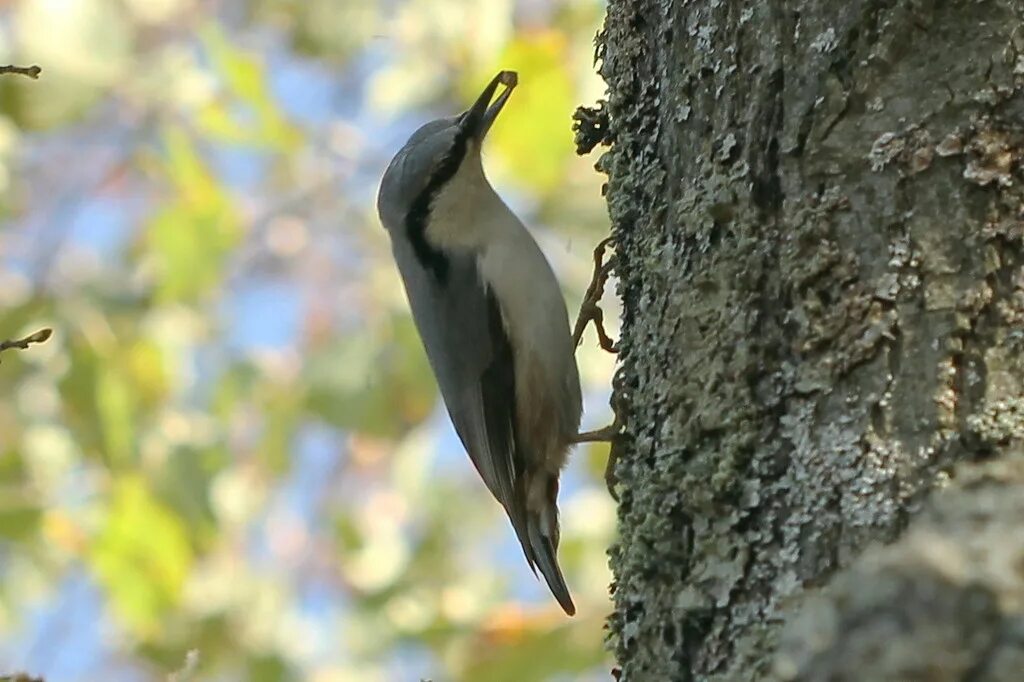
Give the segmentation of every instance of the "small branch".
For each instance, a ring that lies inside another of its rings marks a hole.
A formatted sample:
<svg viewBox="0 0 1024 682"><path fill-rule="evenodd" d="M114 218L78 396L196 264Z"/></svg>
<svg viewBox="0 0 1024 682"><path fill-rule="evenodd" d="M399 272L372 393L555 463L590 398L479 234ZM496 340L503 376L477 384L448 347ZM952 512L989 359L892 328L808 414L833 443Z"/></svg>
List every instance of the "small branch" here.
<svg viewBox="0 0 1024 682"><path fill-rule="evenodd" d="M49 339L52 334L52 329L48 328L44 328L32 334L21 339L11 340L7 340L0 342L0 352L13 348L22 349L27 349L30 344L44 342Z"/></svg>
<svg viewBox="0 0 1024 682"><path fill-rule="evenodd" d="M5 74L16 74L26 76L32 79L38 79L39 76L42 70L40 66L36 65L26 67L13 65L0 65L0 75Z"/></svg>

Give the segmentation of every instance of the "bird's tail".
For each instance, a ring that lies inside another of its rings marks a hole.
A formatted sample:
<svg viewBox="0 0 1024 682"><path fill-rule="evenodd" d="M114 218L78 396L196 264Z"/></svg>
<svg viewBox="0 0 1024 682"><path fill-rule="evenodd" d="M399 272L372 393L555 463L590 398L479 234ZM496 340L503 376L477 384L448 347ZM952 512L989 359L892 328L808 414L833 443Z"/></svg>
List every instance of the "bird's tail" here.
<svg viewBox="0 0 1024 682"><path fill-rule="evenodd" d="M527 477L524 513L511 515L514 527L531 568L539 569L555 598L566 613L571 616L575 614L575 606L557 562L557 549L559 542L559 529L557 503L558 475L541 471Z"/></svg>

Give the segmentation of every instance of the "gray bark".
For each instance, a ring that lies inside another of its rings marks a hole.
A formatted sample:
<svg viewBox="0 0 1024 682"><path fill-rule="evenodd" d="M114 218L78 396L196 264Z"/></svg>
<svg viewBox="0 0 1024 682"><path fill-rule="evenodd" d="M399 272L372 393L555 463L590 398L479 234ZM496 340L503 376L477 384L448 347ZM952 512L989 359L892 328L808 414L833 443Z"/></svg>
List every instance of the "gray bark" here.
<svg viewBox="0 0 1024 682"><path fill-rule="evenodd" d="M611 551L615 610L610 619L609 642L625 680L757 680L804 674L796 657L773 667L784 619L807 592L823 588L871 544L894 542L958 462L1001 458L1024 440L1024 8L1019 0L611 0L597 49L609 93L601 110L579 112L581 151L601 140L612 144L598 164L606 173L624 312L618 385L627 402L627 437L617 461L620 537Z"/></svg>
<svg viewBox="0 0 1024 682"><path fill-rule="evenodd" d="M851 682L897 680L901 682L1018 682L1024 675L1024 475L1024 457L958 468L958 479L952 488L935 495L928 508L896 544L867 551L852 568L834 577L826 589L800 600L791 623L783 632L773 671L778 679L797 682Z"/></svg>

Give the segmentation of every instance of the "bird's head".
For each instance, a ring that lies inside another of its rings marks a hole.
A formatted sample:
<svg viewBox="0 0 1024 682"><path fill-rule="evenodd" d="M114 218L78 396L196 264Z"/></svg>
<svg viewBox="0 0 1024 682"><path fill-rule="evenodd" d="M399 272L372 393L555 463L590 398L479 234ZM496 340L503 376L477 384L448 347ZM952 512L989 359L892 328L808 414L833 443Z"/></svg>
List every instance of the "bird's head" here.
<svg viewBox="0 0 1024 682"><path fill-rule="evenodd" d="M480 148L485 137L517 84L517 74L513 71L500 71L488 84L470 108L461 114L430 121L416 130L390 163L382 179L378 197L378 211L386 228L393 230L406 224L411 213L428 211L431 201L457 174L464 162L479 162ZM504 86L504 90L495 98L499 86Z"/></svg>

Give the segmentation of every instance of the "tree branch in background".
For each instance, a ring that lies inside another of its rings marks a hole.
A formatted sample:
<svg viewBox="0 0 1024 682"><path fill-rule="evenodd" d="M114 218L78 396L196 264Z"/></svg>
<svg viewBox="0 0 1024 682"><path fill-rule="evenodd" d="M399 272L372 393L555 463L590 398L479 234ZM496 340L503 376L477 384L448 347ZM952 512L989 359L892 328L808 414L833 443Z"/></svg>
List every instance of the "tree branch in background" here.
<svg viewBox="0 0 1024 682"><path fill-rule="evenodd" d="M30 344L45 342L52 334L52 329L45 328L21 339L15 340L6 340L0 343L0 352L13 348L27 349ZM11 65L0 65L0 75L7 74L18 74L34 79L38 78L42 69L37 65L26 67ZM0 682L43 682L43 678L33 676L23 673L17 673L12 675L0 674Z"/></svg>
<svg viewBox="0 0 1024 682"><path fill-rule="evenodd" d="M0 65L0 74L16 74L26 76L33 79L37 79L42 71L41 67L37 65L29 66L28 67L12 65Z"/></svg>
<svg viewBox="0 0 1024 682"><path fill-rule="evenodd" d="M27 349L30 344L44 342L49 339L52 334L52 329L48 328L44 328L32 334L21 339L11 340L7 340L0 342L0 353L12 348Z"/></svg>

